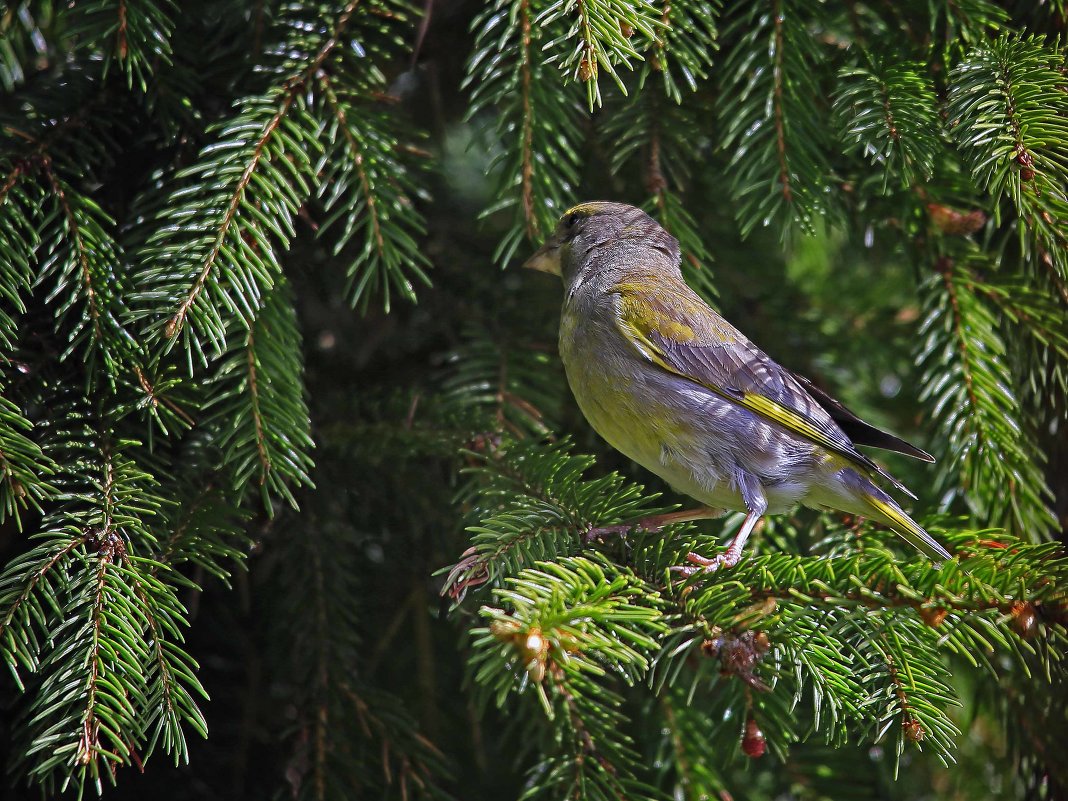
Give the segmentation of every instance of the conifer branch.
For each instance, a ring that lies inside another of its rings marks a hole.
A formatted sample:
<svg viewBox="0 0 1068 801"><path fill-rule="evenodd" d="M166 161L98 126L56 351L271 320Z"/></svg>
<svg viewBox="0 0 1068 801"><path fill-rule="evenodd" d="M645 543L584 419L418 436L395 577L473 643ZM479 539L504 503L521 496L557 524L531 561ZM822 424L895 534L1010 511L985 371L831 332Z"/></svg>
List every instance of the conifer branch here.
<svg viewBox="0 0 1068 801"><path fill-rule="evenodd" d="M167 571L155 578L150 570L160 565L137 552L150 553L157 542L149 526L163 506L156 484L123 453L130 446L114 442L109 432L94 433L75 407L65 408L68 431L50 442L50 448L92 451L97 463L88 462L85 474L65 473L57 478L62 504L47 515L39 544L7 566L0 580L0 635L6 663L34 677L34 690L16 730L23 741L19 768L47 790L70 781L81 791L88 783L114 782L116 767L142 762L159 746L179 760L187 755L183 727L205 733L205 724L193 698L204 693L195 676L192 660L180 647L184 610L177 600L173 586L185 580Z"/></svg>
<svg viewBox="0 0 1068 801"><path fill-rule="evenodd" d="M51 156L46 153L41 156L41 164L57 213L44 221L42 232L44 251L37 280L54 279L55 287L47 299L56 303L56 328L68 344L61 360L80 350L89 356L88 373L96 381L96 360L99 356L104 380L113 387L120 376L127 373L138 347L121 322L126 309L122 298L125 280L114 275L123 258L111 230L115 224L92 199L78 192L57 174Z"/></svg>
<svg viewBox="0 0 1068 801"><path fill-rule="evenodd" d="M508 608L483 607L482 614L489 626L475 630L471 667L483 689L494 694L498 704L502 703L520 669L525 674L524 689L537 697L547 718L564 733L563 750L535 768L538 774L533 797L611 799L659 797L655 790L635 776L632 767L638 758L623 727L626 719L618 709L620 697L603 683L606 674L633 685L648 666L647 656L663 628L658 611L659 601L631 573L619 572L603 560L577 557L531 567L510 581L509 589L497 589L493 595ZM614 637L624 626L628 634L625 640Z"/></svg>
<svg viewBox="0 0 1068 801"><path fill-rule="evenodd" d="M273 117L265 124L259 138L253 143L251 155L229 198L229 202L215 233L214 240L198 274L164 329L165 336L169 339L174 338L184 325L185 319L190 309L200 296L221 252L247 188L264 153L264 149L292 104L296 98L296 91L290 90L283 95L280 107Z"/></svg>
<svg viewBox="0 0 1068 801"><path fill-rule="evenodd" d="M1041 538L1055 522L1048 505L1049 491L1041 471L1041 455L1024 421L1009 370L1004 361L1005 344L998 332L994 314L976 294L970 278L969 258L962 254L961 262L945 256L938 265L939 275L928 282L927 314L921 329L923 344L919 359L925 370L922 398L931 404L933 414L942 427L949 448L943 471L959 471L965 501L983 523L1006 525L1020 535Z"/></svg>
<svg viewBox="0 0 1068 801"><path fill-rule="evenodd" d="M25 158L0 161L7 175L0 189L0 251L4 258L0 260L0 278L3 282L0 292L0 348L7 353L13 351L19 339L20 327L19 322L26 309L26 297L33 283L35 255L39 240L40 190L30 176L31 162Z"/></svg>
<svg viewBox="0 0 1068 801"><path fill-rule="evenodd" d="M442 396L446 403L465 414L489 412L493 418L491 426L496 434L504 434L519 439L529 436L544 437L551 433L563 399L562 377L558 362L538 343L525 341L513 342L496 332L469 323L463 333L463 342L449 353L450 371L442 383Z"/></svg>
<svg viewBox="0 0 1068 801"><path fill-rule="evenodd" d="M839 72L839 89L835 92L834 107L841 137L852 150L857 150L883 171L884 187L888 188L895 183L902 187L912 187L917 180L926 181L931 177L936 159L940 153L939 124L933 85L924 65L917 63L884 62L876 60L863 67L846 68Z"/></svg>
<svg viewBox="0 0 1068 801"><path fill-rule="evenodd" d="M401 137L383 99L372 105L358 92L334 84L338 80L324 74L320 80L320 90L329 127L330 138L336 141L336 147L325 151L317 172L321 175L320 192L324 199L325 220L319 232L322 236L338 223L344 224L333 249L339 255L356 233L362 233L363 248L349 266L350 303L366 308L372 291L381 285L386 311L390 309L391 287L410 302L416 300L412 278L427 286L430 282L425 271L429 263L420 246L419 239L425 232L425 225L413 202L418 190L411 173L410 165L402 156ZM351 65L354 75L359 66Z"/></svg>
<svg viewBox="0 0 1068 801"><path fill-rule="evenodd" d="M1024 38L1003 33L996 41L978 46L952 71L947 110L952 132L976 183L991 195L996 205L1004 196L1011 200L1020 220L1024 252L1032 263L1047 258L1063 281L1068 275L1068 196L1065 191L1068 181L1068 110L1063 51L1048 47L1043 36Z"/></svg>
<svg viewBox="0 0 1068 801"><path fill-rule="evenodd" d="M38 443L27 435L33 430L33 425L14 402L0 395L0 522L13 519L18 529L22 528L21 510L28 508L41 511L43 501L55 494L55 488L48 479L56 473L57 465L45 455ZM0 625L0 637L4 627Z"/></svg>
<svg viewBox="0 0 1068 801"><path fill-rule="evenodd" d="M820 6L807 0L770 0L769 6L758 2L732 20L724 36L740 36L722 68L721 100L719 110L721 137L720 148L730 156L731 192L737 207L736 216L744 235L758 224L770 224L772 220L788 225L796 222L803 230L810 230L815 216L830 213L828 186L831 170L827 156L828 146L826 129L817 123L812 111L825 101L817 82L826 60L816 48L806 26L806 19L818 15ZM754 71L751 65L762 62L767 54L771 62Z"/></svg>
<svg viewBox="0 0 1068 801"><path fill-rule="evenodd" d="M91 197L78 189L70 175L84 181L86 172L72 165L72 158L85 157L104 162L110 124L87 125L86 120L97 102L91 101L75 111L57 115L47 94L27 96L25 102L30 111L18 127L6 123L3 128L9 153L3 160L7 174L0 196L0 212L9 232L0 236L7 263L3 275L9 282L0 295L12 301L16 314L25 312L24 291L53 279L55 284L46 301L54 305L56 332L66 344L61 360L80 350L88 359L90 381L98 380L95 370L99 357L106 382L113 386L136 347L119 321L124 313L122 290L124 282L116 268L122 257L114 233L115 223ZM0 309L0 340L14 341L15 319ZM82 88L79 81L70 82L75 91Z"/></svg>
<svg viewBox="0 0 1068 801"><path fill-rule="evenodd" d="M264 484L271 469L270 459L266 450L263 424L259 401L259 392L256 369L255 342L254 333L250 331L247 338L245 347L247 368L248 372L247 384L249 392L251 413L254 424L256 449L260 462L261 468L259 483Z"/></svg>
<svg viewBox="0 0 1068 801"><path fill-rule="evenodd" d="M1014 374L1023 394L1029 393L1042 404L1056 412L1055 398L1059 395L1068 398L1068 330L1063 326L1064 316L1068 310L1068 300L1062 300L1055 295L1056 289L1035 286L1017 277L988 276L982 277L965 271L961 277L972 291L988 299L1000 313L1004 320L1018 327L1022 339L1026 334L1026 342L1017 343L1029 357L1026 363L1014 365Z"/></svg>
<svg viewBox="0 0 1068 801"><path fill-rule="evenodd" d="M661 23L661 18L651 0L554 0L534 19L537 26L565 25L570 15L570 24L563 34L546 45L558 51L548 61L558 61L560 70L572 81L584 83L589 111L602 104L598 79L601 69L609 74L624 95L628 91L617 70L619 65L632 70L631 61L642 61L643 57L638 47L642 44L655 42Z"/></svg>
<svg viewBox="0 0 1068 801"><path fill-rule="evenodd" d="M287 249L294 234L293 220L316 188L326 199L326 229L339 220L345 226L336 248L344 247L363 223L362 212L368 210L364 251L351 268L354 302L366 302L365 291L386 274L390 283L411 299L415 293L402 268L426 283L416 236L422 233L422 223L406 194L412 184L395 160L383 120L354 110L350 95L367 94L385 81L381 73L360 71L345 43L356 39L361 47L379 49L382 28L369 14L357 15L358 0L347 3L327 29L318 14L293 11L278 24L283 39L272 52L271 87L262 95L245 97L234 118L213 128L218 142L202 150L197 164L173 176L178 188L154 201L172 205L154 216L141 251L137 318L163 335L168 347L183 333L189 362L195 357L206 363L205 344L216 357L225 351L227 330L249 329L281 273L278 251ZM390 14L388 25L405 21L401 14Z"/></svg>
<svg viewBox="0 0 1068 801"><path fill-rule="evenodd" d="M271 513L273 498L278 497L296 506L293 485L310 485L312 439L304 386L300 378L303 372L300 348L300 336L291 297L284 284L276 287L264 301L257 318L241 343L223 358L211 383L211 393L205 409L208 413L203 425L217 436L221 453L235 468L230 478L231 488L240 495L254 482L266 508Z"/></svg>
<svg viewBox="0 0 1068 801"><path fill-rule="evenodd" d="M573 202L572 191L578 180L582 112L574 83L558 86L545 52L546 41L559 44L577 32L563 27L564 2L557 3L535 18L532 0L498 0L474 21L478 33L462 87L471 91L468 119L492 115L496 140L502 144L490 168L496 181L495 202L482 212L484 216L511 208L513 221L498 247L494 257L503 264L509 261L524 241L534 242L554 227L559 214Z"/></svg>
<svg viewBox="0 0 1068 801"><path fill-rule="evenodd" d="M589 457L567 455L567 441L549 446L532 443L513 443L489 455L470 453L480 466L467 469L473 479L464 495L471 505L469 530L474 534L473 545L450 571L443 591L459 596L469 587L489 581L496 584L503 576L513 575L532 561L554 554L574 554L582 544L584 535L592 528L648 517L666 510L652 505L656 498L642 498L640 488L627 484L615 472L592 480L578 478L594 464ZM501 498L510 498L509 508L499 508Z"/></svg>
<svg viewBox="0 0 1068 801"><path fill-rule="evenodd" d="M178 10L172 0L89 0L61 8L61 19L68 35L76 40L75 49L82 52L101 53L106 68L115 60L125 72L128 85L132 87L136 84L142 91L146 90L157 69L169 66L172 62L171 38L175 25L174 16Z"/></svg>
<svg viewBox="0 0 1068 801"><path fill-rule="evenodd" d="M79 229L78 221L74 214L63 187L56 176L49 157L45 155L42 159L43 168L65 220L66 228L71 240L73 259L77 269L86 299L92 326L92 340L98 344L103 337L101 326L101 312L93 281L89 263L88 249Z"/></svg>
<svg viewBox="0 0 1068 801"><path fill-rule="evenodd" d="M265 96L247 98L235 119L217 129L218 135L235 137L201 151L201 162L176 177L196 178L201 186L176 189L169 198L180 205L159 213L156 232L149 235L142 254L141 297L147 305L137 313L143 319L155 317L160 309L159 300L171 306L161 327L163 336L171 342L185 329L188 317L196 330L195 336L185 335L191 351L203 353L200 338L205 336L217 355L225 348L227 323L219 306L229 311L246 330L251 326L259 307L259 294L271 289L280 271L271 237L285 247L293 233L291 221L316 180L309 156L322 150L314 121L309 116L303 92L340 42L359 1L351 0L340 12L331 31L319 41L293 41L293 47L303 47L306 60L286 61L279 65L275 85ZM208 192L213 218L204 235L187 229L189 219L203 221L201 192ZM251 182L263 175L255 200L246 196ZM171 232L185 232L186 247L176 247ZM299 27L293 37L305 35Z"/></svg>
<svg viewBox="0 0 1068 801"><path fill-rule="evenodd" d="M442 786L450 771L443 754L420 733L416 724L394 697L365 685L354 672L361 666L362 640L359 627L361 613L355 597L359 557L344 539L346 532L339 528L333 531L312 527L300 538L287 537L276 545L274 567L266 576L274 607L270 624L280 651L280 668L294 685L299 716L297 730L291 741L292 754L284 778L297 799L330 799L356 790L416 798L447 798Z"/></svg>
<svg viewBox="0 0 1068 801"><path fill-rule="evenodd" d="M212 481L201 483L200 476L195 476L196 483L191 487L181 487L174 491L181 500L173 509L165 509L169 533L157 550L155 557L157 564L150 573L156 577L165 567L176 569L189 562L228 585L233 566L242 566L251 544L243 526L250 515L235 503L235 499L224 492Z"/></svg>
<svg viewBox="0 0 1068 801"><path fill-rule="evenodd" d="M692 92L709 76L715 54L719 47L719 34L716 23L722 5L720 0L665 0L661 5L660 26L656 33L647 69L661 73L665 94L677 103L682 103L684 96L678 77L682 78L685 88Z"/></svg>

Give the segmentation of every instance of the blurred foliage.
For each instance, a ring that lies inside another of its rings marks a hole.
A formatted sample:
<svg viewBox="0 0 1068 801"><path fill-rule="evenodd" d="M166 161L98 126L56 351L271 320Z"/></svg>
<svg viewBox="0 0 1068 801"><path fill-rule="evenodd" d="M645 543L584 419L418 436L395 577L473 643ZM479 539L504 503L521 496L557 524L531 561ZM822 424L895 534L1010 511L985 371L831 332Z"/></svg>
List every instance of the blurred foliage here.
<svg viewBox="0 0 1068 801"><path fill-rule="evenodd" d="M312 799L1055 799L1068 797L1065 530L1068 519L1068 95L1064 0L567 0L15 1L0 6L0 576L0 701L7 798ZM886 454L887 465L920 495L912 509L958 556L938 570L862 521L806 509L765 521L735 570L681 583L668 571L692 549L710 555L739 519L676 524L660 535L587 536L687 502L594 437L573 403L555 353L559 286L515 269L572 203L597 197L641 204L680 240L686 279L764 349L868 418L938 455L936 467Z"/></svg>

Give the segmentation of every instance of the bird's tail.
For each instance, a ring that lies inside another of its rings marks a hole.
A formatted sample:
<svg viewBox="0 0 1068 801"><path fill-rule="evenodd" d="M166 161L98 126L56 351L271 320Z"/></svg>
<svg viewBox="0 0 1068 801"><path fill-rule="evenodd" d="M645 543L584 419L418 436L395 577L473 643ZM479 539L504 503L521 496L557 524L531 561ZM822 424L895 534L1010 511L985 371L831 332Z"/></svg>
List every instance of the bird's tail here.
<svg viewBox="0 0 1068 801"><path fill-rule="evenodd" d="M951 558L951 554L906 513L894 500L871 481L850 468L846 468L841 475L857 499L862 503L865 508L855 510L857 514L862 514L886 525L917 549L934 561L943 561Z"/></svg>

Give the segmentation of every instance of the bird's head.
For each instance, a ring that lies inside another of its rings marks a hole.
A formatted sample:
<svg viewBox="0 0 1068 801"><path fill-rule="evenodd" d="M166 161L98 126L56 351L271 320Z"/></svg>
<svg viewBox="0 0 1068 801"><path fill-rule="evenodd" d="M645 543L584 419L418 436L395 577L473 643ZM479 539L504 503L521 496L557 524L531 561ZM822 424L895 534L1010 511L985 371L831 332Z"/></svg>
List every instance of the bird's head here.
<svg viewBox="0 0 1068 801"><path fill-rule="evenodd" d="M580 278L584 281L597 273L624 273L629 264L644 264L647 269L654 265L645 257L647 248L657 253L655 260L668 269L677 269L679 258L678 241L641 209L627 204L605 201L592 201L573 206L562 215L553 233L538 251L525 262L524 267L561 276L568 289Z"/></svg>

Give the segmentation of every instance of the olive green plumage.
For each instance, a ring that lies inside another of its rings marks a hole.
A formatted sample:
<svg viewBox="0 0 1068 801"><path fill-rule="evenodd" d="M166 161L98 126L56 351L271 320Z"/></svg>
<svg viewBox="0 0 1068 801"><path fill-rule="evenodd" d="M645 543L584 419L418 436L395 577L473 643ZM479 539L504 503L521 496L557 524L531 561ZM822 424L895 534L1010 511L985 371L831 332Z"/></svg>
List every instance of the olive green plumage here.
<svg viewBox="0 0 1068 801"><path fill-rule="evenodd" d="M566 287L558 343L568 379L580 408L594 429L615 448L710 508L746 511L748 517L726 553L714 560L691 559L706 569L736 563L749 532L764 513L783 513L799 503L867 516L885 524L933 559L946 559L950 555L871 480L879 475L905 493L906 489L856 448L856 444L886 448L930 461L928 454L863 422L831 397L778 365L705 303L681 278L678 241L641 210L624 204L591 201L569 209L546 244L527 263L528 267L560 275Z"/></svg>

